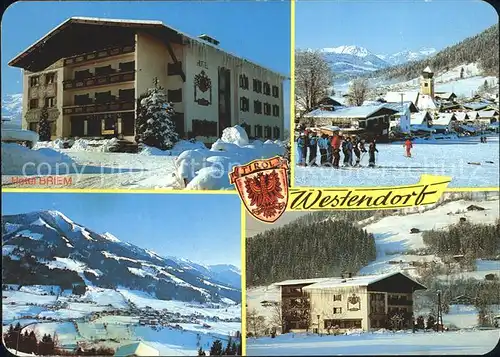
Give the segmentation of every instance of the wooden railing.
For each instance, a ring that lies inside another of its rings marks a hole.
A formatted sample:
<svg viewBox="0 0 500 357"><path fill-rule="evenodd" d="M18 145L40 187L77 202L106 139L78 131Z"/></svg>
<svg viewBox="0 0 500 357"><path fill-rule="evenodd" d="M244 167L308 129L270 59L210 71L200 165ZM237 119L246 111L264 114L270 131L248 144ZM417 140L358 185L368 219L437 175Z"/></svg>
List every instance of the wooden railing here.
<svg viewBox="0 0 500 357"><path fill-rule="evenodd" d="M124 82L131 81L135 80L135 71L130 71L128 72L121 72L109 74L101 76L95 76L83 79L72 79L63 81L63 89L78 89L111 84Z"/></svg>
<svg viewBox="0 0 500 357"><path fill-rule="evenodd" d="M93 103L83 105L79 105L63 106L63 114L65 115L84 114L89 113L110 112L117 111L134 110L135 104L133 100L129 100L125 101L119 101L108 103L101 104Z"/></svg>
<svg viewBox="0 0 500 357"><path fill-rule="evenodd" d="M135 50L135 45L128 45L126 46L117 47L106 49L104 49L87 53L70 57L64 59L64 65L71 65L83 63L90 61L95 61L96 59L100 59L118 55L122 54L131 53Z"/></svg>

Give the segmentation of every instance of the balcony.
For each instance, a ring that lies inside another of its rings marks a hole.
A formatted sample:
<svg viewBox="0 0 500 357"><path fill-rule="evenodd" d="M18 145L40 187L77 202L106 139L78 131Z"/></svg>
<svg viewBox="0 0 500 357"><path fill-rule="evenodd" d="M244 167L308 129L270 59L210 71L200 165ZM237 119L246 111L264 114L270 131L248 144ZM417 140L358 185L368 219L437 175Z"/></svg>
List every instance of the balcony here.
<svg viewBox="0 0 500 357"><path fill-rule="evenodd" d="M83 79L72 79L63 81L63 86L64 90L85 88L126 82L135 80L135 71L128 71L126 72L122 72L114 73L103 75L90 77Z"/></svg>
<svg viewBox="0 0 500 357"><path fill-rule="evenodd" d="M82 64L86 62L93 61L122 54L133 53L135 49L135 45L128 45L126 46L117 47L106 49L104 49L84 54L75 56L69 57L64 60L64 66L69 65Z"/></svg>
<svg viewBox="0 0 500 357"><path fill-rule="evenodd" d="M388 299L388 305L393 306L410 306L414 303L413 302L412 300L402 299Z"/></svg>
<svg viewBox="0 0 500 357"><path fill-rule="evenodd" d="M108 112L127 111L134 110L135 107L135 103L133 99L119 99L114 101L106 103L92 103L75 105L63 106L63 115L74 115L94 113Z"/></svg>

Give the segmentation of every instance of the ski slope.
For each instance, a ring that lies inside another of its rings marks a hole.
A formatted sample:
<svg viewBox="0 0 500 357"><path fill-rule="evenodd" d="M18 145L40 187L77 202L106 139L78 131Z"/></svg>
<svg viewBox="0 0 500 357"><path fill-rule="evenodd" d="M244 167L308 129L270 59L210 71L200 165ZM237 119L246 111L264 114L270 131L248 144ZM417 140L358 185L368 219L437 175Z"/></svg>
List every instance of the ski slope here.
<svg viewBox="0 0 500 357"><path fill-rule="evenodd" d="M307 167L295 166L295 186L304 187L329 187L392 186L418 183L421 174L430 174L446 176L451 176L452 180L448 187L499 187L499 154L500 150L498 137L488 137L489 142L485 144L415 144L412 150L412 158L406 158L404 146L395 144L377 144L378 153L376 157L376 168L368 168L368 154L363 155L360 168L346 168L334 169L330 167ZM295 155L297 164L299 155ZM464 142L470 143L470 139ZM341 154L341 164L343 159Z"/></svg>

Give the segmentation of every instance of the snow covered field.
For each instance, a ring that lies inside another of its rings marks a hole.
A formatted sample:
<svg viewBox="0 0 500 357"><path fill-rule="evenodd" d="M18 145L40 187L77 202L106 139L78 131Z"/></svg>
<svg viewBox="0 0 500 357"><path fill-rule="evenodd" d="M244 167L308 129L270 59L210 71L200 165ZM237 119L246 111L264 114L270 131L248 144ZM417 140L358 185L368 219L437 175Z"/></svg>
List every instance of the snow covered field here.
<svg viewBox="0 0 500 357"><path fill-rule="evenodd" d="M424 333L365 333L337 336L309 336L297 334L288 334L279 336L273 339L269 337L254 339L247 339L247 356L294 355L404 355L408 354L415 355L463 355L484 354L492 350L496 345L500 337L500 329L481 331L464 331L441 333L432 332Z"/></svg>
<svg viewBox="0 0 500 357"><path fill-rule="evenodd" d="M66 349L74 349L78 344L83 345L103 346L115 348L121 345L141 340L159 350L161 355L196 355L199 347L208 350L215 339L227 340L229 335L234 335L237 331L241 331L241 323L226 321L232 319L239 319L241 315L241 305L229 304L221 304L218 308L176 301L167 301L159 300L145 293L123 289L116 290L93 287L88 287L88 291L82 296L71 295L71 291L65 291L58 295L50 295L51 290L59 294L58 287L42 286L24 286L18 292L17 287L12 286L13 290L2 290L3 310L2 323L4 332L9 325L20 322L22 326L32 322L36 324L26 327L29 332L32 328L40 339L45 333L53 335L55 331L60 344ZM140 326L139 321L140 315L130 315L127 311L129 307L129 300L143 311L147 306L158 311L165 309L182 319L191 320L191 323L175 323L154 329L150 326ZM122 313L110 312L117 309Z"/></svg>
<svg viewBox="0 0 500 357"><path fill-rule="evenodd" d="M148 147L139 153L115 153L107 151L113 143L113 139L101 141L78 139L71 148L63 149L61 140L38 143L33 151L16 144L2 144L2 184L6 187L60 187L85 188L158 189L178 189L209 190L232 189L228 176L233 166L245 164L256 159L273 157L284 153L284 144L278 141L249 141L245 131L240 126L224 129L222 137L212 145L210 149L200 142L179 141L172 150L163 151ZM53 178L49 183L44 176Z"/></svg>
<svg viewBox="0 0 500 357"><path fill-rule="evenodd" d="M478 144L470 144L473 139L464 139L464 144L415 144L412 150L412 158L407 158L404 154L404 149L402 145L392 144L377 144L379 152L376 156L376 168L368 168L368 153L361 158L361 168L342 168L337 170L330 167L295 167L295 186L310 187L330 187L341 186L345 187L364 186L389 186L411 184L418 183L421 174L429 174L451 176L452 180L448 187L499 187L499 137L488 137L488 142L484 144L479 143L479 138L475 138ZM298 154L295 157L298 163Z"/></svg>
<svg viewBox="0 0 500 357"><path fill-rule="evenodd" d="M444 325L460 328L459 332L434 333L380 332L333 336L323 336L296 334L284 334L274 339L267 337L247 339L247 355L331 355L346 354L350 355L405 354L481 354L489 352L498 342L500 335L500 329L476 331L478 318L476 309L469 305L450 305L449 314L443 314ZM417 228L421 231L434 229L438 230L459 222L461 217L470 222L488 224L494 224L500 215L499 196L490 195L487 199L473 201L462 199L452 201L431 208L407 209L400 215L393 215L374 220L370 218L364 221L363 228L374 235L377 255L376 259L358 272L358 275L383 274L402 270L409 275L419 277L413 262L441 262L440 258L434 255L407 254L409 250L417 250L424 247L421 232L410 234L410 228ZM268 322L273 317L273 307L263 307L261 301L280 301L280 288L274 285L247 288L247 301L248 311L254 310ZM486 274L492 273L500 276L500 261L483 260L477 259L475 271L458 273L458 276L471 277L482 280ZM470 204L482 207L485 211L467 211ZM429 314L425 308L414 312L418 314Z"/></svg>

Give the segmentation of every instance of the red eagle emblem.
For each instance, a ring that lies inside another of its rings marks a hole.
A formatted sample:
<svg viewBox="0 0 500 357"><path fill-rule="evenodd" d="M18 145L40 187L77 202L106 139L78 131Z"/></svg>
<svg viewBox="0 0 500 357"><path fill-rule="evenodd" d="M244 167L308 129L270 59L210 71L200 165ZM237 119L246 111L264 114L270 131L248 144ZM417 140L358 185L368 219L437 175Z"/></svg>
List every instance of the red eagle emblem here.
<svg viewBox="0 0 500 357"><path fill-rule="evenodd" d="M288 162L280 157L276 157L266 160L255 160L246 165L235 167L230 175L230 182L235 185L246 208L255 218L268 223L273 223L282 215L286 208L288 201Z"/></svg>

